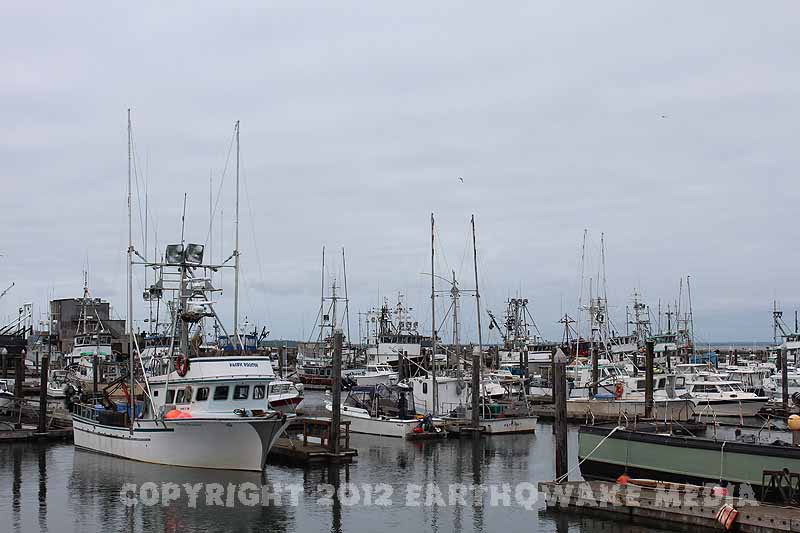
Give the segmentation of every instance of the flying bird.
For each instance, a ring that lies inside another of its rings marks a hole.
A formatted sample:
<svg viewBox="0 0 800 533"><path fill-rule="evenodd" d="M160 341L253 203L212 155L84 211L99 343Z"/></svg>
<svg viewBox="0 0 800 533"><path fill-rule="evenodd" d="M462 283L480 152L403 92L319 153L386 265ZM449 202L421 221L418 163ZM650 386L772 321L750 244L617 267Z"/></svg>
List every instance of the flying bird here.
<svg viewBox="0 0 800 533"><path fill-rule="evenodd" d="M458 179L462 182L460 183L464 183L464 180L462 176L458 176Z"/></svg>

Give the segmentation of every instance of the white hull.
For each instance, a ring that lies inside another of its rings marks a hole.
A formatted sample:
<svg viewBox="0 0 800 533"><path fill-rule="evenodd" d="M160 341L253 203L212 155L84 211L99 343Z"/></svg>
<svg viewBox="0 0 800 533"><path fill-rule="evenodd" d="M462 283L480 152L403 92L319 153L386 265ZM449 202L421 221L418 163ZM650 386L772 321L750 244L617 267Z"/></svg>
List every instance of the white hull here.
<svg viewBox="0 0 800 533"><path fill-rule="evenodd" d="M342 420L350 422L350 431L354 433L358 433L399 438L407 438L415 435L414 430L420 423L420 419L409 419L405 420L384 417L378 418L374 418L369 415L362 409L342 406L341 411ZM441 428L443 424L440 419L433 419L434 425ZM332 408L330 404L326 404L326 408L330 411Z"/></svg>
<svg viewBox="0 0 800 533"><path fill-rule="evenodd" d="M150 463L166 465L218 469L259 471L263 470L269 450L288 424L286 416L267 418L208 419L146 420L136 421L132 435L129 428L102 425L93 420L73 415L74 442L76 446L109 455Z"/></svg>
<svg viewBox="0 0 800 533"><path fill-rule="evenodd" d="M481 419L479 424L482 428L484 434L494 435L522 433L535 433L538 418L533 415L528 417L516 417L485 419ZM448 430L454 433L460 433L460 426L472 426L469 420L460 419L452 422L448 425Z"/></svg>
<svg viewBox="0 0 800 533"><path fill-rule="evenodd" d="M534 433L538 421L537 417L517 417L515 418L501 418L481 420L481 424L484 428L485 433L492 434L525 433Z"/></svg>
<svg viewBox="0 0 800 533"><path fill-rule="evenodd" d="M392 374L373 375L355 376L355 380L358 386L372 386L380 384L388 385L397 383L398 377L398 373L390 373Z"/></svg>
<svg viewBox="0 0 800 533"><path fill-rule="evenodd" d="M694 399L695 405L695 412L702 415L708 416L717 415L715 416L746 417L755 417L759 412L767 403L767 398L756 400L743 400L739 401L731 400L718 400Z"/></svg>
<svg viewBox="0 0 800 533"><path fill-rule="evenodd" d="M350 432L359 433L400 438L404 438L408 435L413 433L413 429L418 425L419 421L414 419L406 420L383 418L373 418L358 412L350 411L347 406L342 406L342 410L341 415L343 420L350 422Z"/></svg>

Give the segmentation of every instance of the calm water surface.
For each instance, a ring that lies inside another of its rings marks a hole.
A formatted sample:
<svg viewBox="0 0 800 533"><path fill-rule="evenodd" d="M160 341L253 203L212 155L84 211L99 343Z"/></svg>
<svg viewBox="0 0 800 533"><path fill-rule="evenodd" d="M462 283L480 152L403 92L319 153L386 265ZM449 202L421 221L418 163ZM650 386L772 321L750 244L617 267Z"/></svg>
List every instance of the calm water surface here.
<svg viewBox="0 0 800 533"><path fill-rule="evenodd" d="M1 531L27 532L46 531L208 531L373 532L387 530L460 532L465 531L638 531L630 525L570 515L545 513L541 500L528 510L511 497L510 505L491 505L490 496L450 501L449 486L511 484L548 480L553 478L553 455L551 425L540 424L536 434L414 443L396 439L354 435L350 443L360 451L356 462L350 466L306 468L269 464L264 475L150 465L77 450L70 445L3 445L0 449L0 487L5 487L0 502ZM168 505L123 505L120 490L127 482L139 488L150 481L160 490L164 483L187 484L221 484L231 496L230 507L206 501L206 494L202 488L193 509L185 492ZM297 488L297 503L292 502L287 490L279 504L250 506L239 501L236 489L246 483ZM406 506L408 483L421 487L420 506ZM365 485L387 484L372 496L372 504L364 505ZM436 493L430 493L430 505L425 505L427 483L442 491L442 501L437 501ZM343 491L330 497L329 485L358 488L357 493ZM374 501L391 489L388 506L376 505ZM570 456L575 463L576 432L570 435Z"/></svg>

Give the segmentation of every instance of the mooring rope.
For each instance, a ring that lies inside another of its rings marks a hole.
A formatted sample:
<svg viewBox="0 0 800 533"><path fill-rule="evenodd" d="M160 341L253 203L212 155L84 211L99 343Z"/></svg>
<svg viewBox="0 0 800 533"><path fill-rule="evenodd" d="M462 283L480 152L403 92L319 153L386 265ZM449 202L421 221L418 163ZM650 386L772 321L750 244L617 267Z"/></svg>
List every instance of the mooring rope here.
<svg viewBox="0 0 800 533"><path fill-rule="evenodd" d="M557 484L562 482L568 478L569 474L573 472L577 468L578 468L588 459L603 445L605 441L613 435L617 430L624 429L622 426L616 426L612 431L601 440L589 454L588 454L576 465L565 474L558 478L554 480Z"/></svg>

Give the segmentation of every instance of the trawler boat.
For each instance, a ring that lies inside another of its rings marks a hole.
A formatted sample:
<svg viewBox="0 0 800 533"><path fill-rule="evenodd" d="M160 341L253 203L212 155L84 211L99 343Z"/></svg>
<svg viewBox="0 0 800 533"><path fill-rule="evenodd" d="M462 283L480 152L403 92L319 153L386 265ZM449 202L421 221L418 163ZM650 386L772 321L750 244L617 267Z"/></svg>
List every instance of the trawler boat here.
<svg viewBox="0 0 800 533"><path fill-rule="evenodd" d="M158 369L151 369L154 375L147 383L149 402L136 404L134 419L130 420L131 407L108 405L104 407L78 405L73 415L74 441L76 446L111 455L152 463L203 468L259 471L263 470L269 450L288 424L292 416L269 409L266 401L271 372L271 361L267 358L241 356L190 358L178 363L178 369L157 376ZM189 367L183 375L179 368Z"/></svg>
<svg viewBox="0 0 800 533"><path fill-rule="evenodd" d="M531 326L538 332L537 327L527 306L528 298L511 298L507 302L502 327L492 313L488 312L490 322L489 329L499 329L503 337L503 347L497 351L500 365L514 364L519 365L527 353L528 361L544 356L549 359L557 344L545 342L541 335L531 334Z"/></svg>
<svg viewBox="0 0 800 533"><path fill-rule="evenodd" d="M441 419L429 417L418 417L416 412L413 392L408 386L379 384L372 386L357 386L352 388L341 407L342 419L350 422L350 432L409 439L430 436L445 436L444 423ZM332 403L326 402L326 408L332 412Z"/></svg>
<svg viewBox="0 0 800 533"><path fill-rule="evenodd" d="M129 357L127 383L119 385L128 400L126 405L117 405L111 399L111 391L107 390L100 404L76 404L73 416L74 442L76 446L109 455L145 462L168 465L218 469L263 471L270 448L294 416L269 409L267 389L274 377L271 360L267 357L232 354L227 357L197 357L205 330L204 321L213 317L216 325L222 327L209 295L219 291L212 286L211 273L223 268L234 268L234 322L232 331L238 337L238 290L240 253L238 249L238 185L236 192L237 212L234 265L203 264L203 245L182 242L168 245L162 261L148 261L134 246L132 238L132 196L131 189L132 133L129 113L128 124L128 227L127 272ZM133 329L133 269L135 256L138 265L155 271L160 278L144 294L146 299L166 305L170 313L170 337L180 342L171 342L167 356L150 358L149 378L145 371ZM235 130L238 157L238 121ZM138 391L143 401L136 399Z"/></svg>
<svg viewBox="0 0 800 533"><path fill-rule="evenodd" d="M398 301L392 309L385 300L380 310L370 312L368 316L368 322L370 330L368 334L367 359L368 364L388 364L393 366L397 365L400 355L412 362L419 362L424 356L424 349L433 347L431 338L420 334L418 329L419 324L411 315L412 309L405 304L403 295L398 295Z"/></svg>

